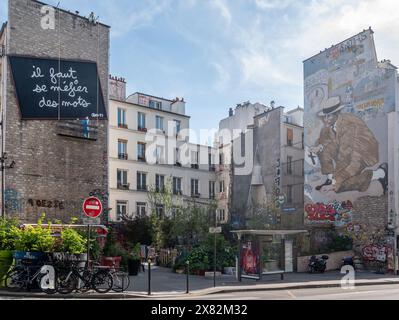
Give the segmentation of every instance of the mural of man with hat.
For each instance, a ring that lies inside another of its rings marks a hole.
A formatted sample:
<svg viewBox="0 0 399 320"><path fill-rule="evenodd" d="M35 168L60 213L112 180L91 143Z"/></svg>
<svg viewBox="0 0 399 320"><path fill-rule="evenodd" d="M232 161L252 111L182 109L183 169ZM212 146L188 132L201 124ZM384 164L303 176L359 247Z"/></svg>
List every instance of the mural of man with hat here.
<svg viewBox="0 0 399 320"><path fill-rule="evenodd" d="M362 119L350 113L342 113L341 110L344 106L341 102L339 97L333 97L326 100L322 105L322 109L318 114L319 117L323 117L324 125L315 146L309 149L319 157L322 174L327 176L327 180L323 184L316 187L316 190L320 191L327 186L332 186L335 192L339 193L347 191L355 191L364 192L369 188L371 181L375 179L380 181L385 194L387 190L388 178L387 172L388 168L386 163L381 164L374 172L373 168L379 163L379 144L373 133Z"/></svg>

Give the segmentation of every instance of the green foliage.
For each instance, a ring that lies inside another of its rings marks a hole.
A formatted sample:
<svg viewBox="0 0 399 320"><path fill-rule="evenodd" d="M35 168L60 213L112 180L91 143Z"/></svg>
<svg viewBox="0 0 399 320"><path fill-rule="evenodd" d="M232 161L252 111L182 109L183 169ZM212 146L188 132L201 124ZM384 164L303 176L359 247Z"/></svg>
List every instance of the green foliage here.
<svg viewBox="0 0 399 320"><path fill-rule="evenodd" d="M19 222L15 219L0 219L0 250L14 250L15 248L14 239L12 234L10 231L12 227L17 227Z"/></svg>
<svg viewBox="0 0 399 320"><path fill-rule="evenodd" d="M329 252L333 252L350 250L352 249L353 241L351 237L345 235L341 235L337 234L339 235L334 235L331 237L329 242L327 246Z"/></svg>
<svg viewBox="0 0 399 320"><path fill-rule="evenodd" d="M235 266L235 260L236 252L235 248L231 247L228 241L224 237L223 235L219 234L216 237L216 266L219 271L224 267L230 267ZM202 245L206 251L209 258L210 267L213 269L214 263L215 235L208 235L207 239L204 241Z"/></svg>
<svg viewBox="0 0 399 320"><path fill-rule="evenodd" d="M197 247L192 250L189 254L187 258L187 259L190 263L190 272L193 272L201 270L208 270L210 266L209 262L208 253L205 248L202 245L201 247Z"/></svg>
<svg viewBox="0 0 399 320"><path fill-rule="evenodd" d="M52 236L51 225L50 223L45 229L42 225L45 215L42 215L38 222L38 226L36 227L28 226L24 228L20 228L12 226L10 230L11 237L15 238L14 239L14 246L15 250L21 251L38 252L52 252L55 242L55 238Z"/></svg>
<svg viewBox="0 0 399 320"><path fill-rule="evenodd" d="M72 254L81 254L87 251L87 239L78 232L75 230L71 228L66 228L62 230L61 235L61 242L60 249L64 252Z"/></svg>
<svg viewBox="0 0 399 320"><path fill-rule="evenodd" d="M141 245L140 243L136 243L133 247L131 251L130 250L129 258L133 260L141 260L141 254L140 256L141 250Z"/></svg>

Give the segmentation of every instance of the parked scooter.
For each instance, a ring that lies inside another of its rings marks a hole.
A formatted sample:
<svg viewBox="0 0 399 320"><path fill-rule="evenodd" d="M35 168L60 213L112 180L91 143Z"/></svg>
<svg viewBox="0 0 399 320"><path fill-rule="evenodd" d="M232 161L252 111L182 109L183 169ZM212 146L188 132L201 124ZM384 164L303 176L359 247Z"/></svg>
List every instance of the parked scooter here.
<svg viewBox="0 0 399 320"><path fill-rule="evenodd" d="M350 257L344 257L342 260L341 268L347 265L352 266L355 270L355 266L353 257L349 256Z"/></svg>
<svg viewBox="0 0 399 320"><path fill-rule="evenodd" d="M330 258L326 255L324 255L320 257L312 256L309 261L309 271L310 273L319 272L324 273L326 269L327 265L327 260Z"/></svg>

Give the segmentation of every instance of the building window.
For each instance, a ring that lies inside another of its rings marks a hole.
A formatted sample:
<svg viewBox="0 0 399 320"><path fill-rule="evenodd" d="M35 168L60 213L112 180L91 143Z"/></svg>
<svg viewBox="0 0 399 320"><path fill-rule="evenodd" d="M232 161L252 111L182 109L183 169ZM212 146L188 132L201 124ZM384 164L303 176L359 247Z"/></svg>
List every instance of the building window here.
<svg viewBox="0 0 399 320"><path fill-rule="evenodd" d="M138 172L137 173L137 190L144 191L148 190L147 189L147 186L146 181L147 175L146 173Z"/></svg>
<svg viewBox="0 0 399 320"><path fill-rule="evenodd" d="M124 109L118 108L118 127L123 128L127 128L126 119L126 110Z"/></svg>
<svg viewBox="0 0 399 320"><path fill-rule="evenodd" d="M191 168L195 169L199 169L199 152L197 151L191 151Z"/></svg>
<svg viewBox="0 0 399 320"><path fill-rule="evenodd" d="M121 221L123 216L126 216L127 214L127 208L128 202L126 201L117 201L116 205L117 209L116 211L117 215L117 221Z"/></svg>
<svg viewBox="0 0 399 320"><path fill-rule="evenodd" d="M219 181L219 191L220 193L224 193L225 191L225 181L223 180L221 181Z"/></svg>
<svg viewBox="0 0 399 320"><path fill-rule="evenodd" d="M145 162L146 160L145 154L146 152L146 144L144 143L140 143L140 141L137 145L137 155L138 161L142 161Z"/></svg>
<svg viewBox="0 0 399 320"><path fill-rule="evenodd" d="M224 165L224 155L225 154L221 153L219 155L219 165Z"/></svg>
<svg viewBox="0 0 399 320"><path fill-rule="evenodd" d="M179 148L176 148L175 151L175 166L179 166L180 167L182 166L180 160L180 152Z"/></svg>
<svg viewBox="0 0 399 320"><path fill-rule="evenodd" d="M156 146L156 163L159 164L164 164L164 147L162 146Z"/></svg>
<svg viewBox="0 0 399 320"><path fill-rule="evenodd" d="M149 101L148 97L140 95L138 98L138 104L143 106L147 106L149 105Z"/></svg>
<svg viewBox="0 0 399 320"><path fill-rule="evenodd" d="M159 219L163 218L164 216L164 205L160 204L157 204L156 207L156 214Z"/></svg>
<svg viewBox="0 0 399 320"><path fill-rule="evenodd" d="M164 177L165 176L156 174L156 179L155 183L156 187L156 192L163 192L164 190Z"/></svg>
<svg viewBox="0 0 399 320"><path fill-rule="evenodd" d="M287 145L289 146L293 146L293 129L289 128L287 128Z"/></svg>
<svg viewBox="0 0 399 320"><path fill-rule="evenodd" d="M216 170L215 165L213 161L213 158L211 153L209 153L208 156L209 171L215 172L214 171Z"/></svg>
<svg viewBox="0 0 399 320"><path fill-rule="evenodd" d="M156 129L163 131L164 131L164 118L159 116L156 116Z"/></svg>
<svg viewBox="0 0 399 320"><path fill-rule="evenodd" d="M174 177L173 178L173 194L176 195L182 195L182 178Z"/></svg>
<svg viewBox="0 0 399 320"><path fill-rule="evenodd" d="M138 130L141 131L147 131L146 128L146 117L144 113L138 112Z"/></svg>
<svg viewBox="0 0 399 320"><path fill-rule="evenodd" d="M128 171L119 169L117 171L117 188L120 189L124 189L128 190L130 186L127 181L127 177Z"/></svg>
<svg viewBox="0 0 399 320"><path fill-rule="evenodd" d="M139 217L144 217L146 216L147 204L142 202L137 202L136 205L136 216Z"/></svg>
<svg viewBox="0 0 399 320"><path fill-rule="evenodd" d="M191 179L191 196L194 198L198 198L200 197L199 188L199 180L197 179Z"/></svg>
<svg viewBox="0 0 399 320"><path fill-rule="evenodd" d="M221 222L225 221L226 216L225 215L225 209L219 209L218 212L217 219L220 223Z"/></svg>
<svg viewBox="0 0 399 320"><path fill-rule="evenodd" d="M128 159L127 148L127 141L123 140L118 140L118 158L122 160L126 160Z"/></svg>
<svg viewBox="0 0 399 320"><path fill-rule="evenodd" d="M292 175L292 156L287 156L287 175Z"/></svg>
<svg viewBox="0 0 399 320"><path fill-rule="evenodd" d="M287 188L287 202L288 204L292 204L293 200L293 187L292 185L288 185Z"/></svg>
<svg viewBox="0 0 399 320"><path fill-rule="evenodd" d="M181 121L177 120L174 120L175 126L176 134L180 134L179 133L181 130Z"/></svg>
<svg viewBox="0 0 399 320"><path fill-rule="evenodd" d="M149 107L155 109L162 110L162 102L157 101L153 100L150 100L149 103Z"/></svg>
<svg viewBox="0 0 399 320"><path fill-rule="evenodd" d="M209 181L209 198L211 199L215 199L215 181Z"/></svg>

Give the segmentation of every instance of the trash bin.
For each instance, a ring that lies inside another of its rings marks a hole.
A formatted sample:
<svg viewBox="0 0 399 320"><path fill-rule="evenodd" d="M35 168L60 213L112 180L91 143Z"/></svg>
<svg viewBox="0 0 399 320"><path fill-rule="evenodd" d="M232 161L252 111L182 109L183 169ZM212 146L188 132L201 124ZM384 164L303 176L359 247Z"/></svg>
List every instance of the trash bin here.
<svg viewBox="0 0 399 320"><path fill-rule="evenodd" d="M129 276L137 276L141 265L141 261L139 260L137 260L129 259L127 263L128 263L128 270Z"/></svg>

